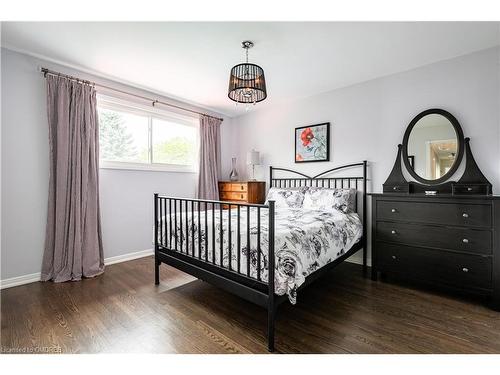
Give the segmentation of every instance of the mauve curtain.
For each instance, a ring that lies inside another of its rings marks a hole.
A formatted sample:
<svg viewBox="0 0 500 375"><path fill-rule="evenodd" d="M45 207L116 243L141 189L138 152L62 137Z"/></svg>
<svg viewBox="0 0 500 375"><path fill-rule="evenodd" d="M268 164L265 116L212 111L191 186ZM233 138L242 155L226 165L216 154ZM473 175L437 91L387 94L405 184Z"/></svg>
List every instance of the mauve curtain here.
<svg viewBox="0 0 500 375"><path fill-rule="evenodd" d="M218 179L220 144L220 128L221 120L209 116L201 115L199 128L200 132L200 156L198 190L197 194L198 198L202 199L219 200L218 183Z"/></svg>
<svg viewBox="0 0 500 375"><path fill-rule="evenodd" d="M104 264L100 217L98 171L98 134L99 129L96 106L96 93L94 88L88 85L64 78L47 75L47 109L49 128L50 158L50 176L46 236L41 279L45 281L50 280L61 282L99 275L104 271Z"/></svg>

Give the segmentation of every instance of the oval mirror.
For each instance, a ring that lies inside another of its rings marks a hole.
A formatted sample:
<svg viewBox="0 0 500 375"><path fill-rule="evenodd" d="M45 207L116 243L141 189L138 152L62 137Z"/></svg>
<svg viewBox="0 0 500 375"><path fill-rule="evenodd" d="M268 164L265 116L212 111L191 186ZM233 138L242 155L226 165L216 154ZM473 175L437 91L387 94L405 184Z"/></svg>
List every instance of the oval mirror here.
<svg viewBox="0 0 500 375"><path fill-rule="evenodd" d="M463 154L463 132L456 118L448 112L440 109L431 109L421 113L414 118L406 130L403 142L403 153L404 163L409 173L418 181L427 184L436 184L444 182L455 172L459 165Z"/></svg>

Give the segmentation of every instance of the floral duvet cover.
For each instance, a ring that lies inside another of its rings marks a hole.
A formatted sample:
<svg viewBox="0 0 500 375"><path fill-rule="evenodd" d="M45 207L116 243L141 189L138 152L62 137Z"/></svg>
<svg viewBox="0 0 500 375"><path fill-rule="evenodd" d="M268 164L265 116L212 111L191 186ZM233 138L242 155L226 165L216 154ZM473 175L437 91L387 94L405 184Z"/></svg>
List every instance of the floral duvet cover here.
<svg viewBox="0 0 500 375"><path fill-rule="evenodd" d="M357 213L345 213L339 210L327 211L287 208L277 208L275 212L275 294L280 295L287 294L291 303L296 304L297 290L304 282L307 276L346 253L362 237L362 224ZM176 231L169 231L169 224L166 232L167 244L172 243L172 249L177 235L177 250L181 250L182 239L182 251L198 257L200 248L198 238L201 237L201 257L205 260L205 253L210 262L214 257L216 265L220 265L220 257L221 239L223 251L222 265L227 268L230 261L232 270L237 270L238 264L237 231L237 210L233 208L231 212L231 244L229 244L228 228L229 210L222 210L222 225L223 229L222 240L220 234L220 210L206 211L207 233L205 231L205 211L201 211L198 226L198 214L196 210L192 219L190 211L187 215L187 223L188 233L186 233L186 214L182 214L182 231L181 231L179 211L175 221L174 214L166 217L166 222L172 222L172 228L176 220ZM242 207L240 217L240 273L247 274L247 257L250 257L250 276L256 278L258 266L262 281L268 281L268 209L261 209L260 256L260 264L258 264L257 227L257 208L250 208L250 246L247 245L247 217L246 208ZM212 219L215 218L215 249L212 249ZM231 256L229 259L229 245L231 249ZM193 231L195 241L192 243Z"/></svg>

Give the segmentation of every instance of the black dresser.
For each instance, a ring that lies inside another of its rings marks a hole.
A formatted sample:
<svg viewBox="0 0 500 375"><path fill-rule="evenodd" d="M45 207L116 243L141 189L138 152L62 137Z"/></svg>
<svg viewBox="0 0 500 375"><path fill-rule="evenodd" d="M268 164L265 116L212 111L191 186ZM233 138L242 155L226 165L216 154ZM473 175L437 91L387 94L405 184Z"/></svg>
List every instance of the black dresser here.
<svg viewBox="0 0 500 375"><path fill-rule="evenodd" d="M500 197L492 196L460 196L452 195L428 196L416 194L411 195L394 193L386 194L371 194L372 200L372 278L377 280L378 271L422 282L428 285L436 284L457 290L492 297L494 307L500 308Z"/></svg>
<svg viewBox="0 0 500 375"><path fill-rule="evenodd" d="M383 185L383 193L371 194L372 202L372 278L377 281L379 273L397 276L426 284L489 297L493 308L500 309L500 196L493 196L491 184L481 171L474 159L470 145L470 138L465 138L460 124L452 114L442 109L428 109L415 116L406 128L402 144L398 145L397 157L389 176Z"/></svg>

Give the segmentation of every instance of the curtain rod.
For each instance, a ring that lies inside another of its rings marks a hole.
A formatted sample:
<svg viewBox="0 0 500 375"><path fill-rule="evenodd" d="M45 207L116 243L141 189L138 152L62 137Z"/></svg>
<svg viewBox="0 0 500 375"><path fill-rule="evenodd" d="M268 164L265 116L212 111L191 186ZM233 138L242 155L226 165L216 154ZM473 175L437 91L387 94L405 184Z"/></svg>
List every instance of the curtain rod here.
<svg viewBox="0 0 500 375"><path fill-rule="evenodd" d="M164 102L159 100L153 99L140 95L132 93L111 87L79 78L77 77L65 74L45 68L41 67L40 70L44 75L45 78L48 75L63 77L68 79L103 88L138 98L151 102L153 107L157 104L159 104L200 115L202 115L217 119L223 122L223 119L218 117L207 114L176 105Z"/></svg>

